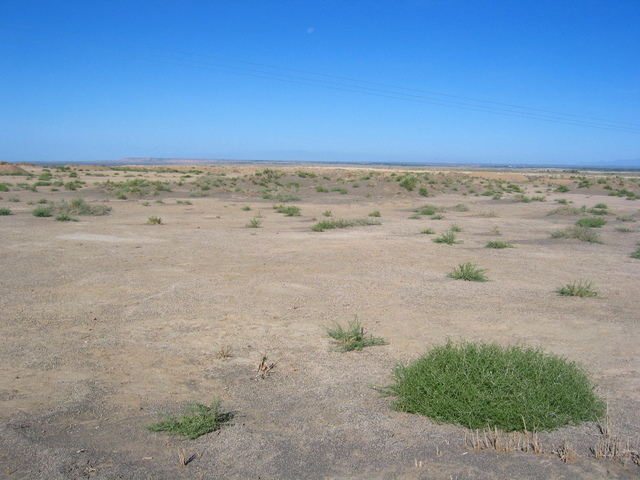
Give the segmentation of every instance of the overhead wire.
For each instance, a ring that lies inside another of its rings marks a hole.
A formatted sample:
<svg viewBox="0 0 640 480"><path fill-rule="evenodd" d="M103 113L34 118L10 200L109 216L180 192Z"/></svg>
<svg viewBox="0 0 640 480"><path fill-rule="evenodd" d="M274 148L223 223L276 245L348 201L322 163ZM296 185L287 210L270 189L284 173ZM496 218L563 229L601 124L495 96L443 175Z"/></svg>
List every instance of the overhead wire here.
<svg viewBox="0 0 640 480"><path fill-rule="evenodd" d="M163 48L156 46L108 40L109 46L86 42L87 38L95 43L96 39L86 36L0 23L0 32L29 37L36 40L51 43L52 37L45 38L33 32L55 35L54 40L64 48L94 51L104 55L109 55L186 67L194 68L291 83L407 101L495 114L499 115L571 125L632 133L640 133L640 124L616 121L580 115L448 94L329 74L313 72L210 55ZM157 51L162 53L152 53L138 50L142 48ZM7 27L18 28L19 32L7 31ZM220 62L232 63L243 66L228 65ZM74 39L83 39L82 43Z"/></svg>

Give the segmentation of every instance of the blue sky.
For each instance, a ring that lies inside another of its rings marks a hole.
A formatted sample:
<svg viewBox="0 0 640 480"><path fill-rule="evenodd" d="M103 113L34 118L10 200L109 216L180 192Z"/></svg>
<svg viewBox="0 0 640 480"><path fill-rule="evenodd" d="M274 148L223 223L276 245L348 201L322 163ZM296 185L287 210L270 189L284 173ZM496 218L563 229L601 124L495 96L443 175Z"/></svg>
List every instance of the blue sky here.
<svg viewBox="0 0 640 480"><path fill-rule="evenodd" d="M568 164L607 163L633 160L640 165L640 1L572 1L411 0L386 1L220 0L203 1L0 0L0 161L102 162L127 157L213 158L330 161L467 162Z"/></svg>

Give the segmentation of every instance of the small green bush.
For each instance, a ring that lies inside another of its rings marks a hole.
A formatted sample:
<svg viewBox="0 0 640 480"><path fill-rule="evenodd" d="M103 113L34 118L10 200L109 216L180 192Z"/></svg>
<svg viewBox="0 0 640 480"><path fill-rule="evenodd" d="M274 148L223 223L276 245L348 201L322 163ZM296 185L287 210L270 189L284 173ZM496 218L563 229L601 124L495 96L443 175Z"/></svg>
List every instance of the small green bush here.
<svg viewBox="0 0 640 480"><path fill-rule="evenodd" d="M516 248L511 244L506 242L500 241L490 241L484 246L487 248L501 249L508 248Z"/></svg>
<svg viewBox="0 0 640 480"><path fill-rule="evenodd" d="M281 213L285 215L286 216L299 216L301 215L299 207L291 205L289 206L282 205L278 205L273 207L276 211L277 213Z"/></svg>
<svg viewBox="0 0 640 480"><path fill-rule="evenodd" d="M453 232L461 232L464 230L460 226L456 224L452 224L450 227L450 231Z"/></svg>
<svg viewBox="0 0 640 480"><path fill-rule="evenodd" d="M51 207L47 206L39 206L32 210L32 214L37 217L51 217L52 215L52 211Z"/></svg>
<svg viewBox="0 0 640 480"><path fill-rule="evenodd" d="M460 243L457 239L454 232L443 232L440 236L433 239L431 240L435 243L444 243L450 245L457 244L455 243Z"/></svg>
<svg viewBox="0 0 640 480"><path fill-rule="evenodd" d="M377 210L368 214L369 217L381 217L381 213Z"/></svg>
<svg viewBox="0 0 640 480"><path fill-rule="evenodd" d="M593 290L593 286L591 281L585 281L579 280L556 289L556 293L562 296L577 296L583 298L596 296L597 292Z"/></svg>
<svg viewBox="0 0 640 480"><path fill-rule="evenodd" d="M183 436L191 439L195 439L201 436L220 429L223 426L229 424L233 417L233 412L223 413L220 410L221 401L215 400L208 406L195 402L188 405L186 409L186 413L179 417L173 416L169 416L164 420L146 427L149 431L156 432L165 432L170 435Z"/></svg>
<svg viewBox="0 0 640 480"><path fill-rule="evenodd" d="M246 226L246 227L251 228L260 228L262 221L261 219L256 216L249 220L249 221Z"/></svg>
<svg viewBox="0 0 640 480"><path fill-rule="evenodd" d="M495 428L505 431L544 431L595 420L604 415L606 408L604 402L596 396L595 389L583 369L559 356L544 353L541 349L521 346L504 347L494 344L449 342L445 345L436 347L413 363L397 365L393 372L394 383L385 389L386 395L397 397L392 405L396 410L424 415L438 422L458 424L473 429Z"/></svg>
<svg viewBox="0 0 640 480"><path fill-rule="evenodd" d="M485 274L486 270L482 269L478 269L476 265L469 262L466 262L453 269L447 276L454 279L459 279L467 281L485 282L489 280Z"/></svg>
<svg viewBox="0 0 640 480"><path fill-rule="evenodd" d="M581 241L592 243L596 243L600 244L603 243L599 236L597 232L590 228L586 227L572 226L564 230L556 231L551 233L551 238L572 238L577 239Z"/></svg>
<svg viewBox="0 0 640 480"><path fill-rule="evenodd" d="M319 222L312 227L312 231L321 232L330 229L336 229L352 227L357 226L361 226L380 225L380 221L375 220L370 218L362 218L353 220L345 219L336 219L324 220Z"/></svg>
<svg viewBox="0 0 640 480"><path fill-rule="evenodd" d="M74 218L69 215L65 214L60 214L55 217L55 220L60 221L72 221L76 222L79 220Z"/></svg>
<svg viewBox="0 0 640 480"><path fill-rule="evenodd" d="M4 207L0 207L0 215L5 216L7 215L11 215L11 210L8 208Z"/></svg>
<svg viewBox="0 0 640 480"><path fill-rule="evenodd" d="M335 349L342 352L346 352L356 350L361 350L365 347L371 346L386 345L387 343L381 338L374 337L370 335L365 335L364 330L356 316L353 321L349 322L345 330L341 325L335 324L332 328L325 327L328 336L334 340L336 344Z"/></svg>
<svg viewBox="0 0 640 480"><path fill-rule="evenodd" d="M423 229L420 233L425 234L433 234L436 232L431 228L425 228L427 229Z"/></svg>
<svg viewBox="0 0 640 480"><path fill-rule="evenodd" d="M565 185L560 185L554 190L557 192L561 193L565 193L569 191L571 189Z"/></svg>
<svg viewBox="0 0 640 480"><path fill-rule="evenodd" d="M148 222L146 223L157 225L162 224L162 219L159 217L155 216L151 216L149 217L148 218Z"/></svg>
<svg viewBox="0 0 640 480"><path fill-rule="evenodd" d="M607 223L605 219L601 218L590 217L586 218L582 218L574 224L580 227L595 228L600 228Z"/></svg>

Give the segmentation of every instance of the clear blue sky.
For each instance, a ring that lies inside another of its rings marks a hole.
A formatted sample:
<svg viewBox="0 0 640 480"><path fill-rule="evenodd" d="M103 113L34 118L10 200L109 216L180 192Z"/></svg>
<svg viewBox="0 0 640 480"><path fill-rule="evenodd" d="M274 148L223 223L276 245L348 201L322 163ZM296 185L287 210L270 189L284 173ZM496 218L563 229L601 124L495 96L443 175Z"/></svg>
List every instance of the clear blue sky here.
<svg viewBox="0 0 640 480"><path fill-rule="evenodd" d="M0 161L102 161L130 157L163 157L332 161L473 162L572 164L629 161L640 167L640 1L508 0L307 1L301 0L153 0L0 0Z"/></svg>

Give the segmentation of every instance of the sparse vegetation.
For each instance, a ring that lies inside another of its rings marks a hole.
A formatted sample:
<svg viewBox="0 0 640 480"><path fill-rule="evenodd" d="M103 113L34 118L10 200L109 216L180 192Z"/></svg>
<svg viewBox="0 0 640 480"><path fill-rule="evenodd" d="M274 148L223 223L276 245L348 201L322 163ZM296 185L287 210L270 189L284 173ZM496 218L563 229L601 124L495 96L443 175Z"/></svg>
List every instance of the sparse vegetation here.
<svg viewBox="0 0 640 480"><path fill-rule="evenodd" d="M74 218L67 214L60 214L55 217L55 220L60 221L71 221L76 222L79 220L75 218Z"/></svg>
<svg viewBox="0 0 640 480"><path fill-rule="evenodd" d="M377 210L368 214L369 217L381 217L381 213Z"/></svg>
<svg viewBox="0 0 640 480"><path fill-rule="evenodd" d="M32 214L37 217L51 217L52 215L52 208L49 206L39 206L32 210Z"/></svg>
<svg viewBox="0 0 640 480"><path fill-rule="evenodd" d="M600 228L607 223L605 219L601 218L589 217L587 218L583 218L575 222L575 224L580 227L595 228Z"/></svg>
<svg viewBox="0 0 640 480"><path fill-rule="evenodd" d="M11 215L11 210L8 208L4 207L0 207L0 215L4 216Z"/></svg>
<svg viewBox="0 0 640 480"><path fill-rule="evenodd" d="M299 207L291 205L274 205L273 209L275 209L277 213L281 213L285 215L286 216L299 216L301 215Z"/></svg>
<svg viewBox="0 0 640 480"><path fill-rule="evenodd" d="M488 281L488 278L485 274L486 270L477 268L477 265L467 262L465 263L459 264L459 266L453 269L447 276L454 279L458 279L467 281L484 282Z"/></svg>
<svg viewBox="0 0 640 480"><path fill-rule="evenodd" d="M450 231L451 232L444 232L440 234L440 236L433 239L431 240L435 243L444 243L450 245L456 244L461 242L456 238L455 233Z"/></svg>
<svg viewBox="0 0 640 480"><path fill-rule="evenodd" d="M191 439L195 439L202 436L217 430L230 423L233 417L233 412L222 413L220 409L221 401L215 400L208 406L200 403L194 402L188 405L184 414L180 416L168 416L163 420L146 427L149 431L156 432L164 432L170 435L181 436Z"/></svg>
<svg viewBox="0 0 640 480"><path fill-rule="evenodd" d="M511 244L503 241L493 240L495 241L490 241L484 246L487 248L501 249L508 248L516 248Z"/></svg>
<svg viewBox="0 0 640 480"><path fill-rule="evenodd" d="M381 345L385 345L388 343L381 338L365 335L364 329L356 316L353 321L349 322L346 329L337 324L330 328L325 327L328 336L334 340L336 345L335 349L341 352L346 352L356 350L361 350L365 347Z"/></svg>
<svg viewBox="0 0 640 480"><path fill-rule="evenodd" d="M597 292L593 289L593 285L591 281L587 281L579 280L556 289L556 293L562 296L577 296L583 298L596 296Z"/></svg>
<svg viewBox="0 0 640 480"><path fill-rule="evenodd" d="M556 231L551 233L551 238L572 238L577 239L584 242L595 243L603 243L597 232L592 229L588 227L572 226L562 230Z"/></svg>
<svg viewBox="0 0 640 480"><path fill-rule="evenodd" d="M255 216L251 219L250 219L246 226L246 227L251 228L260 228L262 221L258 216Z"/></svg>
<svg viewBox="0 0 640 480"><path fill-rule="evenodd" d="M456 224L452 224L450 227L450 231L453 232L461 232L464 230L460 226Z"/></svg>
<svg viewBox="0 0 640 480"><path fill-rule="evenodd" d="M594 387L583 369L559 356L544 353L541 349L522 346L503 347L497 344L465 343L455 344L450 341L445 345L436 347L413 363L398 365L393 371L394 383L385 389L387 395L397 397L392 406L400 411L425 415L438 422L458 424L472 429L495 428L505 431L544 431L598 419L605 413L605 403L595 395Z"/></svg>
<svg viewBox="0 0 640 480"><path fill-rule="evenodd" d="M433 234L436 232L431 228L425 228L419 233L426 234Z"/></svg>
<svg viewBox="0 0 640 480"><path fill-rule="evenodd" d="M345 219L338 219L324 220L317 223L312 227L312 231L321 232L325 230L332 229L346 228L350 227L359 226L380 225L379 221L368 218L362 218L360 219L355 219L351 220Z"/></svg>
<svg viewBox="0 0 640 480"><path fill-rule="evenodd" d="M162 219L159 217L155 216L151 216L149 217L148 218L148 222L146 223L157 225L162 224Z"/></svg>

